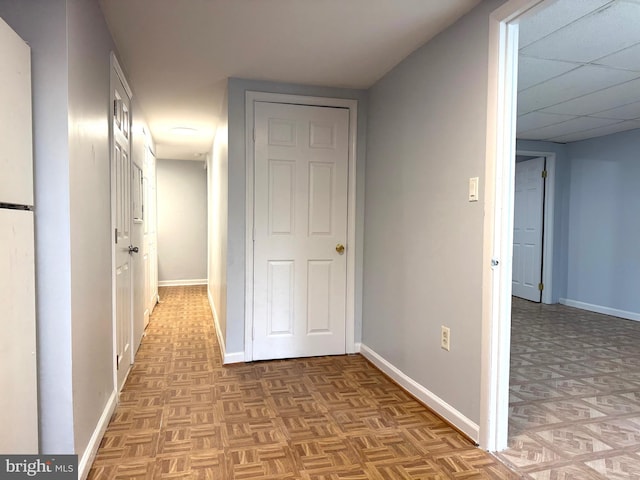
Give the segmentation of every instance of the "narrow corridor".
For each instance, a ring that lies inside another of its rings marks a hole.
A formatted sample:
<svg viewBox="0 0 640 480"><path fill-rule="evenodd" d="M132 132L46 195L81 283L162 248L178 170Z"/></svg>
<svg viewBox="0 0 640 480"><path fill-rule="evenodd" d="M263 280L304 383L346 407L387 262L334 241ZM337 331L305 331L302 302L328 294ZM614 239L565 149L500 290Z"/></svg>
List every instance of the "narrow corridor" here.
<svg viewBox="0 0 640 480"><path fill-rule="evenodd" d="M162 303L156 308L132 370L121 395L121 401L110 423L89 476L93 479L128 479L177 478L210 479L351 479L503 479L517 478L496 459L479 449L399 388L359 355L311 358L222 366L205 287L172 287L161 289Z"/></svg>

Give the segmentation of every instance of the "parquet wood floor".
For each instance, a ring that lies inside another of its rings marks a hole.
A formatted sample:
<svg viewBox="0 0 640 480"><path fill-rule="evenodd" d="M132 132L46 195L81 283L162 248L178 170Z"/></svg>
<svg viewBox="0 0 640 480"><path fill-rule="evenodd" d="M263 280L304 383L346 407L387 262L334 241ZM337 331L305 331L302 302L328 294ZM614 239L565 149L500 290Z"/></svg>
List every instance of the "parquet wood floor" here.
<svg viewBox="0 0 640 480"><path fill-rule="evenodd" d="M222 366L205 287L172 287L161 290L162 303L157 306L131 372L89 474L89 479L154 479L159 478L218 479L388 480L405 479L511 479L518 478L494 457L479 449L397 386L359 355L284 360Z"/></svg>

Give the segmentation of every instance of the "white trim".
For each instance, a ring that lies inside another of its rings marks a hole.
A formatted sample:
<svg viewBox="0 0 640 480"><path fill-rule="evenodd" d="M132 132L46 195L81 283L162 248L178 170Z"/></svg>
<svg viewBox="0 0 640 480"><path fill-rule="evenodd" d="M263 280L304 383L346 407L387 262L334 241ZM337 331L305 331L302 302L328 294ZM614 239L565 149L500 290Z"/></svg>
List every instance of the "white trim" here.
<svg viewBox="0 0 640 480"><path fill-rule="evenodd" d="M226 349L225 340L220 327L219 320L211 292L207 288L208 299L213 315L216 334L221 351L222 361L224 365L235 363L240 363L244 362L245 354L244 352L236 352L226 353Z"/></svg>
<svg viewBox="0 0 640 480"><path fill-rule="evenodd" d="M245 362L245 352L241 351L239 352L231 352L227 353L224 355L223 364L226 365L236 363L241 363Z"/></svg>
<svg viewBox="0 0 640 480"><path fill-rule="evenodd" d="M116 226L116 201L114 188L115 182L113 163L114 134L113 127L113 106L115 99L115 87L113 73L117 76L124 88L128 96L131 110L132 91L113 50L110 54L109 84L110 88L110 101L108 113L109 123L108 128L109 150L110 188L110 216L111 220L110 227L110 236L111 240ZM114 355L112 359L113 363L114 390L119 393L118 382L117 347L117 292L116 269L116 250L115 243L111 241L112 277L112 331L113 335L112 342ZM133 348L134 316L133 308L135 303L134 292L134 265L131 261L130 304L130 333L129 342L131 350L131 362L122 385L124 385L134 363L135 353ZM130 136L127 155L131 159L132 140ZM129 132L131 132L133 117L130 113L128 117L129 123ZM130 225L132 232L133 221Z"/></svg>
<svg viewBox="0 0 640 480"><path fill-rule="evenodd" d="M112 69L114 70L120 79L130 99L133 98L133 93L127 81L123 71L116 56L113 50L110 54L110 60Z"/></svg>
<svg viewBox="0 0 640 480"><path fill-rule="evenodd" d="M253 140L254 118L254 102L264 102L349 108L349 143L347 227L347 261L345 344L346 354L355 353L355 270L356 248L356 181L358 100L348 99L278 94L264 92L246 91L245 95L246 171L246 179L245 268L245 340L244 361L253 361L253 236L254 214L254 147Z"/></svg>
<svg viewBox="0 0 640 480"><path fill-rule="evenodd" d="M543 151L521 150L517 150L516 155L534 156L546 158L546 168L547 174L545 185L544 212L543 210L544 220L543 249L542 260L542 282L544 286L541 298L542 303L546 304L550 304L554 303L552 294L553 284L553 265L554 225L555 199L555 191L556 153Z"/></svg>
<svg viewBox="0 0 640 480"><path fill-rule="evenodd" d="M115 391L112 391L94 431L80 459L78 467L79 479L83 480L87 478L102 439L117 405L116 396Z"/></svg>
<svg viewBox="0 0 640 480"><path fill-rule="evenodd" d="M602 314L640 322L640 313L626 311L604 306L592 304L575 300L563 298L559 298L559 303L567 306Z"/></svg>
<svg viewBox="0 0 640 480"><path fill-rule="evenodd" d="M208 283L207 279L184 279L180 280L164 280L158 282L159 287L180 286L206 285Z"/></svg>
<svg viewBox="0 0 640 480"><path fill-rule="evenodd" d="M362 351L362 344L360 342L356 342L354 345L354 348L355 352L353 353L361 353Z"/></svg>
<svg viewBox="0 0 640 480"><path fill-rule="evenodd" d="M361 354L404 389L416 398L422 403L434 411L475 441L477 441L479 433L479 426L460 412L423 386L408 376L377 353L364 344L360 344L360 350Z"/></svg>
<svg viewBox="0 0 640 480"><path fill-rule="evenodd" d="M220 327L219 319L213 298L209 288L207 288L207 294L210 307L212 312L216 334L220 348L221 352L222 361L224 362L226 347L225 340Z"/></svg>
<svg viewBox="0 0 640 480"><path fill-rule="evenodd" d="M487 118L487 132L485 166L485 212L483 249L482 318L481 415L479 443L482 448L491 451L501 450L507 447L508 425L511 303L513 216L516 106L517 94L518 26L512 22L528 11L547 0L509 0L490 15L489 35ZM499 263L492 266L492 260Z"/></svg>

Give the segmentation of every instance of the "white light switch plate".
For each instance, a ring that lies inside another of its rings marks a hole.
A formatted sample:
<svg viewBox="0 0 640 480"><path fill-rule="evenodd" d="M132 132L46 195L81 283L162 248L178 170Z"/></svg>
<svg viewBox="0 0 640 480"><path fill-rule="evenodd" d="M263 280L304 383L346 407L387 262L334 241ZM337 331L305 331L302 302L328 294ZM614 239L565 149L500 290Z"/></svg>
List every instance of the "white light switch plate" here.
<svg viewBox="0 0 640 480"><path fill-rule="evenodd" d="M477 202L478 200L478 192L479 178L477 177L473 177L469 179L469 202Z"/></svg>

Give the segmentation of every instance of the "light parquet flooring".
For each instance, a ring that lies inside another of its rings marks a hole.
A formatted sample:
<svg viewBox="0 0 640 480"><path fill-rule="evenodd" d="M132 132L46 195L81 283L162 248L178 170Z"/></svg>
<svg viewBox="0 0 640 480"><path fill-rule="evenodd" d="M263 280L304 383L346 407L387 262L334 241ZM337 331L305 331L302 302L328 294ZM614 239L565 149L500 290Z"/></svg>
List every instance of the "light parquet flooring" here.
<svg viewBox="0 0 640 480"><path fill-rule="evenodd" d="M512 316L511 370L509 430L509 449L497 455L531 479L567 480L640 479L640 323L560 305L543 305L514 298Z"/></svg>
<svg viewBox="0 0 640 480"><path fill-rule="evenodd" d="M222 366L205 287L170 287L161 290L162 303L157 306L132 370L121 395L120 403L108 427L89 475L89 479L144 479L167 478L213 479L393 480L398 479L512 479L519 478L492 456L473 446L469 441L408 395L359 355L311 358Z"/></svg>

